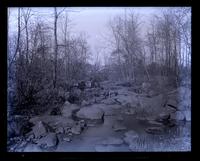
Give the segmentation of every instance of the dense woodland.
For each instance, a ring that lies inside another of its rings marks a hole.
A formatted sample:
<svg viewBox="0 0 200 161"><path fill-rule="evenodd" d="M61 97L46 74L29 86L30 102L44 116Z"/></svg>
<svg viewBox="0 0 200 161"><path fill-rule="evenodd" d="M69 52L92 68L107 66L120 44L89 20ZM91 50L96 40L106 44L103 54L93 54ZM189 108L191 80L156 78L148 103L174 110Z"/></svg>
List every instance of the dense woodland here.
<svg viewBox="0 0 200 161"><path fill-rule="evenodd" d="M78 98L70 96L75 86L83 92L86 87L86 82L90 82L92 87L100 87L101 82L109 81L114 82L121 82L131 86L136 85L140 86L149 83L155 88L159 88L161 93L164 92L168 85L174 89L184 85L191 77L191 8L181 8L165 9L158 15L152 15L148 22L148 28L145 32L141 31L144 24L141 16L132 10L127 10L124 13L113 18L108 23L108 29L111 35L106 41L112 46L112 52L108 54L104 64L99 63L97 55L95 60L91 64L91 55L97 54L90 51L90 45L87 41L87 35L81 34L75 36L70 32L71 24L70 13L67 8L55 8L49 13L53 18L53 24L39 19L33 19L41 14L33 12L32 8L17 8L17 26L13 33L8 33L8 116L19 115L33 116L45 113L51 107L60 107L66 100L73 104L77 98L79 99L77 104L80 105L84 99L84 96ZM11 24L9 15L11 11L8 11L8 22Z"/></svg>

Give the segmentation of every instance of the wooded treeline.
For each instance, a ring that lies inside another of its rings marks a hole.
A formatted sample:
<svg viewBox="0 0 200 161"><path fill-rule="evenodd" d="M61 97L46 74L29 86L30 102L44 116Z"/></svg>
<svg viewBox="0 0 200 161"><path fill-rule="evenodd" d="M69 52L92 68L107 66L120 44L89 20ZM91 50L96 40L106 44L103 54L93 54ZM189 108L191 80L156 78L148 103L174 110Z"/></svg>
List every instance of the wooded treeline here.
<svg viewBox="0 0 200 161"><path fill-rule="evenodd" d="M123 79L137 81L140 75L146 75L147 79L151 76L159 75L162 76L169 77L174 80L178 86L182 77L189 76L190 78L191 54L191 12L190 8L178 8L176 9L169 9L163 10L161 15L154 15L149 21L149 26L146 31L144 35L140 34L145 32L143 27L144 23L140 17L142 16L131 11L123 13L124 15L115 17L114 19L110 21L110 30L113 36L112 44L115 49L111 55L111 60L107 65L112 67L115 72L115 78L121 78Z"/></svg>
<svg viewBox="0 0 200 161"><path fill-rule="evenodd" d="M14 106L22 108L29 108L28 105L45 105L50 104L58 99L60 100L62 91L67 90L71 84L78 80L84 79L91 70L90 65L87 60L90 54L89 47L85 35L81 34L76 37L70 35L70 21L68 17L68 13L65 9L60 9L54 8L54 20L53 25L46 23L43 21L31 21L31 16L35 16L30 8L18 8L17 23L17 27L16 31L13 35L9 34L8 43L8 94L9 92L8 102L10 106ZM58 21L61 15L62 13L62 25L58 25ZM60 37L58 37L58 32L61 32Z"/></svg>
<svg viewBox="0 0 200 161"><path fill-rule="evenodd" d="M150 24L145 36L141 36L143 23L141 21L140 16L131 11L126 12L124 15L113 18L110 22L109 28L112 34L111 38L113 50L109 59L104 66L91 65L88 60L91 54L90 47L84 34L77 36L72 35L70 29L70 20L68 15L70 14L66 8L61 9L56 8L52 8L53 24L38 20L31 20L32 16L35 16L31 8L18 8L17 19L17 27L13 35L8 33L8 105L14 107L22 109L29 109L31 105L45 106L49 104L55 104L58 102L64 102L64 96L65 91L69 91L70 86L82 80L88 80L95 77L102 80L116 80L137 82L151 79L155 76L160 76L169 77L174 81L176 85L179 85L182 77L190 76L191 54L191 12L190 8L167 9L163 11L161 15L153 16L149 22ZM62 25L58 24L58 20L62 20ZM9 11L8 13L8 22L9 20Z"/></svg>

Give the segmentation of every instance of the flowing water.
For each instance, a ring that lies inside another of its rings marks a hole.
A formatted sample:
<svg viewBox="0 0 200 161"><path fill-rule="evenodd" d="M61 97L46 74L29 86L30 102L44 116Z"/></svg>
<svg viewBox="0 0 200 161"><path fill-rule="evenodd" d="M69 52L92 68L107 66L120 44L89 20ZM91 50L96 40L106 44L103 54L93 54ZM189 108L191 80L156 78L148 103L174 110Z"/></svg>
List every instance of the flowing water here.
<svg viewBox="0 0 200 161"><path fill-rule="evenodd" d="M190 122L186 123L183 123L171 128L167 128L164 134L160 135L154 135L146 133L145 128L152 126L146 121L138 120L132 115L127 115L123 114L125 115L121 115L124 119L120 121L117 120L118 116L119 115L107 116L104 117L104 123L100 124L96 124L92 127L88 127L79 135L73 136L71 142L67 142L61 141L60 142L56 150L56 151L69 152L74 152L80 151L85 152L106 151L110 151L129 152L130 150L129 145L125 143L125 142L119 145L103 145L100 143L106 139L111 137L123 139L124 137L124 133L130 130L134 130L140 136L136 142L136 149L140 151L182 151L180 150L186 151L190 151L190 139L191 135L190 130L191 127ZM119 123L125 126L126 130L116 131L113 130L113 124ZM178 142L175 146L173 141Z"/></svg>

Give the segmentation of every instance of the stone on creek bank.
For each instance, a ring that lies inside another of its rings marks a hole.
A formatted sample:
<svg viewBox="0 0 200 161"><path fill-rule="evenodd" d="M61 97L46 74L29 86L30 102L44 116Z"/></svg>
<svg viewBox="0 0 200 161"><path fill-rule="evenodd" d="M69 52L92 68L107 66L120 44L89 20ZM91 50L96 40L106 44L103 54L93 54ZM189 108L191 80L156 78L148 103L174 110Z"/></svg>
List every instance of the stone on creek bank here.
<svg viewBox="0 0 200 161"><path fill-rule="evenodd" d="M94 104L94 105L86 107L81 108L76 114L77 117L83 119L99 120L102 120L104 116L104 112L101 108L97 107L99 106L98 104Z"/></svg>
<svg viewBox="0 0 200 161"><path fill-rule="evenodd" d="M46 127L42 121L38 121L40 122L37 122L35 126L34 126L32 130L35 137L38 138L42 136L46 135L46 134L48 131L47 127Z"/></svg>
<svg viewBox="0 0 200 161"><path fill-rule="evenodd" d="M72 127L74 123L74 121L70 118L69 118L62 116L56 116L49 115L45 116L38 116L34 117L29 120L30 122L36 125L39 121L41 121L46 124L50 126L51 127L68 127L66 126Z"/></svg>
<svg viewBox="0 0 200 161"><path fill-rule="evenodd" d="M72 112L78 109L80 109L80 107L74 104L71 104L67 101L66 101L61 110L61 115L67 117L71 117L72 116Z"/></svg>
<svg viewBox="0 0 200 161"><path fill-rule="evenodd" d="M43 137L37 141L37 144L42 147L45 148L55 147L57 145L58 141L58 139L55 133L49 133L44 137Z"/></svg>
<svg viewBox="0 0 200 161"><path fill-rule="evenodd" d="M128 129L122 124L117 122L118 123L116 123L111 127L115 130L113 131L120 131Z"/></svg>
<svg viewBox="0 0 200 161"><path fill-rule="evenodd" d="M146 128L145 131L150 134L155 134L159 135L160 134L164 134L164 127L148 127L150 128Z"/></svg>

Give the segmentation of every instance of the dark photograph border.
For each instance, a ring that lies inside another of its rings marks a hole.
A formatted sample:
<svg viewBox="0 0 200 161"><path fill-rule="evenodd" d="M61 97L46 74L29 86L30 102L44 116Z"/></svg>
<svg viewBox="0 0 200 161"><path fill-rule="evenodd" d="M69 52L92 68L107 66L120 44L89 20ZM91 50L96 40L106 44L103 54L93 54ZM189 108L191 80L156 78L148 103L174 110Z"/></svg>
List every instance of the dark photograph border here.
<svg viewBox="0 0 200 161"><path fill-rule="evenodd" d="M0 87L1 97L0 102L1 100L0 123L1 130L0 139L0 159L4 160L8 159L16 160L20 159L25 160L34 160L38 159L45 160L77 160L81 159L102 160L108 159L119 160L156 160L188 160L192 159L193 149L193 138L192 140L192 145L191 152L121 152L105 152L107 153L101 152L54 152L32 152L34 153L26 152L7 152L7 90L7 30L7 8L10 7L56 7L54 6L63 7L98 7L100 6L105 7L120 7L127 6L133 7L137 6L146 7L155 6L166 7L181 6L192 7L192 1L188 0L178 0L174 1L170 0L154 0L150 1L146 0L136 0L132 1L124 0L115 1L85 0L84 1L78 0L75 1L71 0L66 1L62 0L51 1L45 0L30 1L24 0L2 0L0 3L0 20L1 24L0 27L1 31L0 40L1 56L0 60L1 80ZM193 119L194 113L192 109L192 121ZM193 137L193 131L191 136ZM193 64L193 57L192 62ZM193 85L193 78L192 83Z"/></svg>

